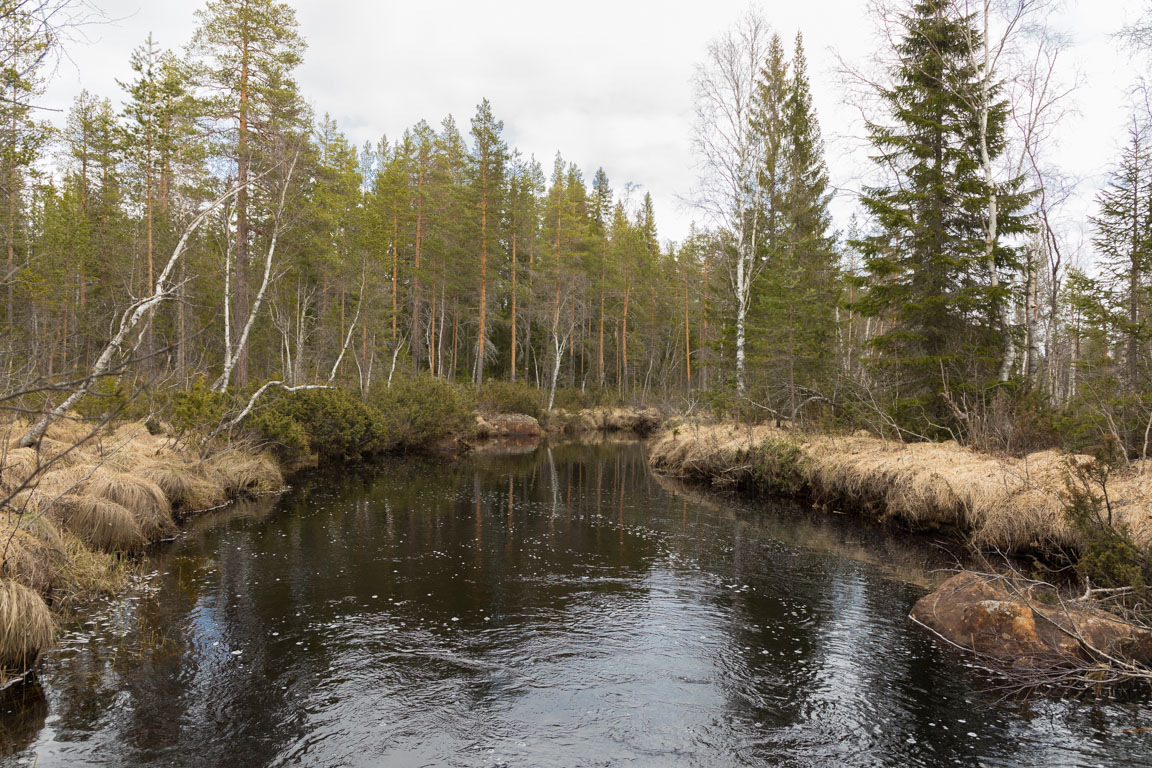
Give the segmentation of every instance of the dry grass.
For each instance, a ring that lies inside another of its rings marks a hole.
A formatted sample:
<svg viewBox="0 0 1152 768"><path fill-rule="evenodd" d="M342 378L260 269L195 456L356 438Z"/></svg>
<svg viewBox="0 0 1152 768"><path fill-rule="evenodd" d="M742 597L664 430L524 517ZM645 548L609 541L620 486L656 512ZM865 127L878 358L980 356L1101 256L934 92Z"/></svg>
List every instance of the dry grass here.
<svg viewBox="0 0 1152 768"><path fill-rule="evenodd" d="M92 433L95 425L86 422L76 414L68 414L50 424L44 437L71 445L86 440Z"/></svg>
<svg viewBox="0 0 1152 768"><path fill-rule="evenodd" d="M6 669L20 671L31 668L41 651L52 644L54 635L54 623L49 609L40 595L27 587L10 579L0 579L0 665Z"/></svg>
<svg viewBox="0 0 1152 768"><path fill-rule="evenodd" d="M82 599L98 594L113 595L121 591L132 575L142 573L141 561L90 547L78 536L66 530L63 534L63 549L67 562L67 567L61 574L61 588L53 592L54 606L66 604L77 598Z"/></svg>
<svg viewBox="0 0 1152 768"><path fill-rule="evenodd" d="M186 513L217 506L230 499L277 491L284 486L280 471L270 457L236 450L204 460L180 449L167 437L150 435L143 424L135 423L104 431L70 451L72 445L90 436L91 427L78 418L66 418L53 424L35 449L11 445L29 425L12 421L0 428L0 499L26 484L0 511L0 671L22 671L53 638L52 617L42 595L51 595L53 607L59 610L81 598L99 593L114 594L122 588L138 560L124 556L177 532L172 512ZM46 463L64 455L47 469Z"/></svg>
<svg viewBox="0 0 1152 768"><path fill-rule="evenodd" d="M264 453L255 455L239 452L231 452L215 456L205 462L204 474L210 481L219 484L230 497L234 497L264 493L271 493L281 490L284 485L283 477L274 461Z"/></svg>
<svg viewBox="0 0 1152 768"><path fill-rule="evenodd" d="M8 448L0 459L0 493L10 493L21 485L38 468L38 457L34 448Z"/></svg>
<svg viewBox="0 0 1152 768"><path fill-rule="evenodd" d="M66 467L83 459L82 450L75 448L73 444L44 437L28 450L32 450L41 466L52 462L54 468ZM23 450L14 441L8 445L8 452Z"/></svg>
<svg viewBox="0 0 1152 768"><path fill-rule="evenodd" d="M976 545L1011 550L1073 546L1078 544L1062 513L1069 461L1087 461L1048 450L1018 459L989 456L951 443L900 444L860 435L845 437L798 434L766 427L748 428L723 425L687 426L663 434L652 446L650 460L654 469L678 476L716 482L738 482L752 476L758 447L768 438L794 445L800 450L804 489L818 502L837 509L854 510L897 521L917 529L953 527L969 534ZM1128 523L1139 537L1152 541L1152 469L1124 473L1114 477L1110 486L1119 523Z"/></svg>
<svg viewBox="0 0 1152 768"><path fill-rule="evenodd" d="M14 580L40 593L46 593L60 584L59 575L65 566L63 555L61 534L50 520L34 516L0 513L0 575Z"/></svg>
<svg viewBox="0 0 1152 768"><path fill-rule="evenodd" d="M67 495L60 498L49 513L60 525L80 539L89 547L106 552L131 552L140 549L146 542L138 521L129 509L113 501L95 496L81 495Z"/></svg>
<svg viewBox="0 0 1152 768"><path fill-rule="evenodd" d="M115 503L127 509L135 520L141 533L148 542L175 535L176 529L172 516L172 508L167 496L157 484L143 477L123 472L109 472L100 470L85 485L85 492Z"/></svg>
<svg viewBox="0 0 1152 768"><path fill-rule="evenodd" d="M206 477L199 466L189 463L171 459L155 459L136 468L136 474L154 483L161 488L171 502L174 509L182 513L189 513L218 506L228 499L222 483L215 482L215 477Z"/></svg>

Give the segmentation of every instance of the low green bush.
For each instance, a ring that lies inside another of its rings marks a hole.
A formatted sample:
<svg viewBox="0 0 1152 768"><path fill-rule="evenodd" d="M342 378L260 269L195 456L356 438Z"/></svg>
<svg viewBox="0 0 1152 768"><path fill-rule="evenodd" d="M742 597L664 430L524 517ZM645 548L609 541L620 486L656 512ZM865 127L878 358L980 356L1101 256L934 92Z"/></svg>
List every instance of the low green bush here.
<svg viewBox="0 0 1152 768"><path fill-rule="evenodd" d="M806 486L805 469L805 456L798 446L786 440L774 438L767 438L754 449L751 459L751 482L758 491L787 495L797 495L803 492Z"/></svg>
<svg viewBox="0 0 1152 768"><path fill-rule="evenodd" d="M762 423L770 416L770 412L756 405L750 398L740 396L728 389L714 389L703 393L702 397L715 417L721 420L750 425L756 425Z"/></svg>
<svg viewBox="0 0 1152 768"><path fill-rule="evenodd" d="M1119 601L1144 614L1152 612L1145 600L1152 577L1152 547L1138 543L1130 527L1115 520L1108 490L1108 480L1122 448L1117 445L1110 451L1101 452L1094 461L1074 465L1067 479L1066 519L1081 541L1075 564L1077 573L1094 587L1132 590L1127 598Z"/></svg>
<svg viewBox="0 0 1152 768"><path fill-rule="evenodd" d="M199 378L194 381L188 390L171 393L166 409L169 413L170 421L177 434L182 434L215 430L234 403L228 395L211 391L203 379Z"/></svg>
<svg viewBox="0 0 1152 768"><path fill-rule="evenodd" d="M501 380L494 381L490 380L482 385L478 393L477 404L481 411L492 413L511 414L525 414L539 419L543 412L545 404L544 392L523 382L513 383Z"/></svg>
<svg viewBox="0 0 1152 768"><path fill-rule="evenodd" d="M556 391L553 408L574 411L603 406L612 406L620 404L620 399L615 391L595 386L589 386L582 389L574 387L558 387Z"/></svg>
<svg viewBox="0 0 1152 768"><path fill-rule="evenodd" d="M473 425L473 405L469 397L457 387L447 381L426 376L394 380L390 387L377 388L370 397L370 403L380 415L383 431L391 448L403 450L418 450L428 448L445 438L466 433Z"/></svg>
<svg viewBox="0 0 1152 768"><path fill-rule="evenodd" d="M264 436L289 452L307 451L316 454L321 460L354 459L377 454L390 447L379 413L349 392L338 389L311 389L288 393L284 392L271 394L254 414L251 423Z"/></svg>

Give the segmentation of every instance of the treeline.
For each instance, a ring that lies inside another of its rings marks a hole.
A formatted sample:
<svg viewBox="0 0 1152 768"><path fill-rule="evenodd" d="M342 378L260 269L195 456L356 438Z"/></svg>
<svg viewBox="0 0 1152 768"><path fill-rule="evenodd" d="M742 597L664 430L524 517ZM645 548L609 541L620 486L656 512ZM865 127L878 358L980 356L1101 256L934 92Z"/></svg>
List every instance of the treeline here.
<svg viewBox="0 0 1152 768"><path fill-rule="evenodd" d="M852 222L836 230L829 208L833 193L801 35L789 46L753 11L710 44L695 81L698 227L680 243L660 242L652 199L630 183L614 188L602 169L589 179L558 154L546 164L509 147L493 107L484 99L464 126L451 116L357 148L329 117L312 115L293 77L307 49L290 5L274 0L213 0L196 12L193 39L183 51L164 51L150 38L131 54L132 76L113 100L82 93L59 131L37 110L52 45L36 8L68 7L69 0L29 4L0 0L4 53L0 172L5 247L3 371L6 392L42 392L45 405L76 391L205 388L243 398L271 380L289 388L332 384L367 397L399 377L430 376L462 386L506 381L568 396L665 401L740 417L873 430L907 439L949 439L1006 451L1108 443L1127 456L1145 455L1152 443L1152 290L1152 166L1147 109L1136 108L1127 147L1090 223L1096 260L1077 253L1062 207L1074 191L1061 180L1053 136L1067 106L1049 0L1000 4L915 0L874 11L883 33L876 71L846 73L855 83L874 167ZM1125 39L1146 51L1148 25L1135 25Z"/></svg>
<svg viewBox="0 0 1152 768"><path fill-rule="evenodd" d="M272 0L216 0L197 12L193 40L183 53L163 50L150 38L131 54L132 77L113 100L82 92L59 131L39 119L41 49L29 45L7 71L3 116L4 237L6 245L4 367L8 392L85 377L130 306L152 294L168 260L196 215L210 209L171 276L172 294L132 333L123 350L129 373L158 387L186 387L199 379L216 391L249 390L272 378L291 386L327 382L364 392L399 375L427 374L450 381L480 384L489 378L639 397L702 385L710 375L707 348L711 255L698 241L661 248L651 197L630 185L615 191L602 169L590 180L558 154L547 166L506 146L502 125L485 99L465 127L449 115L437 127L421 121L400 135L357 148L328 116L312 116L293 77L306 48L290 6ZM2 17L7 40L17 38L29 19L10 1Z"/></svg>
<svg viewBox="0 0 1152 768"><path fill-rule="evenodd" d="M1054 446L1103 451L1120 460L1147 455L1152 444L1152 309L1149 133L1152 117L1143 98L1134 107L1129 141L1087 227L1092 232L1092 254L1077 248L1077 228L1064 209L1076 188L1061 171L1055 129L1068 113L1075 83L1060 71L1062 37L1052 24L1058 5L1041 0L995 4L945 0L912 0L872 8L881 35L872 70L843 69L849 96L861 110L873 170L860 192L857 216L833 238L827 206L828 186L818 129L799 87L781 88L780 84L804 79L800 46L790 70L781 65L780 44L763 17L751 10L711 45L697 77L697 150L704 170L698 196L724 238L732 308L729 335L736 390L750 415L869 429L905 439L954 439L988 449L1018 452ZM1152 48L1150 14L1121 35L1138 55Z"/></svg>

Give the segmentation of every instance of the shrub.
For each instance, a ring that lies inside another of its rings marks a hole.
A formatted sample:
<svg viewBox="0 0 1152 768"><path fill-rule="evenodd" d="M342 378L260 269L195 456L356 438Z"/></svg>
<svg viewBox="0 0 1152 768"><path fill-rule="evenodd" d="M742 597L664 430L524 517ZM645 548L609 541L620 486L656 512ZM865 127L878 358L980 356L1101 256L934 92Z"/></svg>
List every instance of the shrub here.
<svg viewBox="0 0 1152 768"><path fill-rule="evenodd" d="M1140 604L1152 579L1152 547L1138 544L1130 527L1114 520L1111 500L1108 491L1108 481L1121 449L1117 444L1112 451L1093 460L1076 462L1066 481L1068 501L1065 510L1067 520L1078 536L1080 544L1076 565L1077 573L1095 587L1115 589L1130 588L1136 606Z"/></svg>
<svg viewBox="0 0 1152 768"><path fill-rule="evenodd" d="M478 397L478 406L480 410L493 413L502 413L525 414L540 419L545 403L543 391L522 382L514 383L500 380L485 382L480 389Z"/></svg>
<svg viewBox="0 0 1152 768"><path fill-rule="evenodd" d="M231 404L227 395L210 391L203 379L197 379L188 390L174 393L171 397L170 409L172 426L178 434L215 429L220 423Z"/></svg>
<svg viewBox="0 0 1152 768"><path fill-rule="evenodd" d="M806 484L805 477L805 457L799 446L785 440L773 438L767 438L754 449L751 459L751 481L758 490L785 495L799 495L804 489Z"/></svg>
<svg viewBox="0 0 1152 768"><path fill-rule="evenodd" d="M472 424L472 403L458 388L446 381L425 376L395 380L390 387L377 389L370 398L371 405L378 411L389 445L402 450L416 450L430 447L440 439L466 431Z"/></svg>
<svg viewBox="0 0 1152 768"><path fill-rule="evenodd" d="M770 416L770 412L758 406L747 397L742 397L729 390L723 389L718 389L705 392L703 396L713 414L719 419L749 425L756 425L762 423Z"/></svg>
<svg viewBox="0 0 1152 768"><path fill-rule="evenodd" d="M265 438L276 443L282 450L290 455L295 452L313 452L323 460L342 459L354 459L379 453L388 447L380 416L375 410L350 393L337 389L313 389L272 395L254 415L252 423Z"/></svg>
<svg viewBox="0 0 1152 768"><path fill-rule="evenodd" d="M620 400L614 391L593 385L584 388L568 387L558 387L554 398L554 408L573 411L602 406L618 405Z"/></svg>

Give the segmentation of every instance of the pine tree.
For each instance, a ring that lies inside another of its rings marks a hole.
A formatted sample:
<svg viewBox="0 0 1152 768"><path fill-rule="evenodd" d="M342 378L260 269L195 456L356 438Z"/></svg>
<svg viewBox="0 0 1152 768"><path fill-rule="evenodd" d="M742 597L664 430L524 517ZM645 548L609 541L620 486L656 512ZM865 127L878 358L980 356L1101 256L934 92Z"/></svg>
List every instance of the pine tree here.
<svg viewBox="0 0 1152 768"><path fill-rule="evenodd" d="M522 317L527 317L524 345L524 361L527 365L531 344L531 315L527 307L523 307L523 297L530 297L531 276L540 228L540 198L543 193L542 169L534 158L525 162L514 156L510 166L507 202L506 208L508 248L510 256L509 273L510 344L509 367L509 380L514 383L517 377L519 329ZM527 277L530 285L526 287L521 276L525 271L520 265L523 258L522 254L526 254L528 259Z"/></svg>
<svg viewBox="0 0 1152 768"><path fill-rule="evenodd" d="M135 200L142 203L144 211L144 241L146 272L146 294L152 290L155 277L155 250L168 247L167 222L176 158L196 143L190 128L189 111L191 107L184 67L170 54L162 53L150 34L146 41L131 54L130 63L135 78L129 83L120 82L128 97L124 110L125 121L122 140ZM153 322L149 322L145 335L145 351L152 351ZM183 337L177 320L176 342L183 350Z"/></svg>
<svg viewBox="0 0 1152 768"><path fill-rule="evenodd" d="M76 331L85 359L98 341L95 331L105 323L122 295L143 296L145 275L142 259L138 257L124 209L125 197L122 180L123 158L121 135L110 101L83 91L76 98L69 113L63 135L65 176L62 180L62 204L56 212L70 216L68 226L76 230L76 236L68 238L75 257L74 265L78 290Z"/></svg>
<svg viewBox="0 0 1152 768"><path fill-rule="evenodd" d="M221 150L235 165L237 182L235 248L236 282L233 312L239 324L249 315L248 268L253 235L250 221L253 171L283 159L276 145L283 145L285 135L298 131L302 106L292 75L306 45L298 33L295 11L286 3L275 0L210 0L205 8L196 12L198 26L190 46L200 63L198 78L212 116L231 125ZM235 369L236 382L243 386L247 379L247 349L240 350Z"/></svg>
<svg viewBox="0 0 1152 768"><path fill-rule="evenodd" d="M494 119L489 101L485 98L478 107L471 125L473 144L471 171L471 182L477 202L480 222L479 243L479 277L477 357L474 379L477 386L482 385L488 342L487 313L488 301L488 272L490 253L493 245L499 241L497 227L502 209L507 159L507 148L501 137L503 123Z"/></svg>
<svg viewBox="0 0 1152 768"><path fill-rule="evenodd" d="M612 192L608 178L603 168L599 168L593 178L592 213L591 227L592 235L592 243L599 268L597 287L599 299L599 312L597 348L597 382L600 387L605 387L606 374L604 351L606 298L609 280L608 267L610 262L608 250L609 225L612 212Z"/></svg>
<svg viewBox="0 0 1152 768"><path fill-rule="evenodd" d="M474 346L464 341L461 319L478 298L471 290L479 285L479 265L475 257L480 228L479 217L473 215L478 209L476 191L469 182L470 152L453 116L449 115L442 121L441 132L436 138L430 192L432 214L428 231L424 274L432 289L427 334L430 367L435 372L454 381L464 359L473 356ZM445 326L449 316L453 325L450 334ZM452 300L450 316L448 303L449 296Z"/></svg>
<svg viewBox="0 0 1152 768"><path fill-rule="evenodd" d="M19 268L17 257L22 231L27 228L29 195L35 161L50 136L50 128L36 119L33 112L34 100L43 92L45 85L41 71L52 42L48 37L36 34L38 24L25 4L14 0L0 0L0 48L5 54L0 60L0 131L4 135L0 147L0 183L3 194L3 219L6 262L4 281L7 285L6 312L7 328L12 331L15 321L15 278Z"/></svg>

